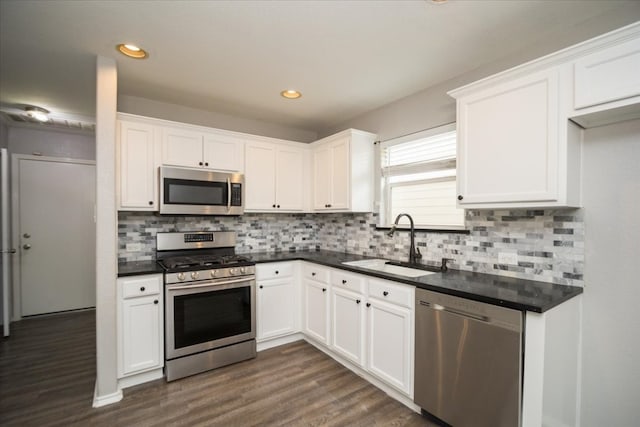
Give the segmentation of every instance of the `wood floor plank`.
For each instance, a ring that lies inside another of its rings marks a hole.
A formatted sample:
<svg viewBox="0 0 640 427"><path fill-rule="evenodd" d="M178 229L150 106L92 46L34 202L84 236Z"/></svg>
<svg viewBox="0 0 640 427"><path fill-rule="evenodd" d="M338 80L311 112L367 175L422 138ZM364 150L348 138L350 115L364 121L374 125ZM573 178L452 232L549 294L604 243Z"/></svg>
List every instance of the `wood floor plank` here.
<svg viewBox="0 0 640 427"><path fill-rule="evenodd" d="M124 401L95 410L91 407L95 378L95 311L83 311L52 316L31 318L12 324L12 337L0 340L0 426L134 426L138 427L175 426L429 426L436 426L407 408L307 343L301 341L260 352L257 358L169 383L159 380L124 390Z"/></svg>

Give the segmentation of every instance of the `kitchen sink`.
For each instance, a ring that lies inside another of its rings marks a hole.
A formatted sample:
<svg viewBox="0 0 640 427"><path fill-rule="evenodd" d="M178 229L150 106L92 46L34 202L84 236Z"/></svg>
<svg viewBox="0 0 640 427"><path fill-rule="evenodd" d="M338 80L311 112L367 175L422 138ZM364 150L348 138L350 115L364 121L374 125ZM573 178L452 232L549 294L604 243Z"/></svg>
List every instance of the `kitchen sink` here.
<svg viewBox="0 0 640 427"><path fill-rule="evenodd" d="M341 264L355 267L377 271L407 277L419 277L436 273L435 272L414 268L391 264L387 259L368 259L364 260L344 262Z"/></svg>

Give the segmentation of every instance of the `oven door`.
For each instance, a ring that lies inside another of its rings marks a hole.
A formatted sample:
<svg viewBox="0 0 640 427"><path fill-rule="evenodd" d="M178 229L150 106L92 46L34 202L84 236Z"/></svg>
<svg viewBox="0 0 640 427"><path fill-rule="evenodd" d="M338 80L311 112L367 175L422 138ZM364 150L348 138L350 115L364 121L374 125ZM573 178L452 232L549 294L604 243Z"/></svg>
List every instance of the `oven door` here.
<svg viewBox="0 0 640 427"><path fill-rule="evenodd" d="M165 335L166 356L167 360L224 346L252 339L256 337L255 304L255 279L237 278L235 279L221 279L198 283L165 285L166 308Z"/></svg>

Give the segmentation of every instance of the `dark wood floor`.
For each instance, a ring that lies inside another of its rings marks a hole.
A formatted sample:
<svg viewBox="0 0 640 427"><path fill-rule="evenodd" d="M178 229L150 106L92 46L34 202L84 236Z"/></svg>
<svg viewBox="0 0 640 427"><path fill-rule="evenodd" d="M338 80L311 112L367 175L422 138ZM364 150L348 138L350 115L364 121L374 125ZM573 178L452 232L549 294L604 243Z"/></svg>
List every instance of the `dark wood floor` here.
<svg viewBox="0 0 640 427"><path fill-rule="evenodd" d="M0 425L40 426L253 426L430 426L434 425L337 363L310 345L302 341L261 352L255 359L169 383L160 380L127 389L121 402L98 409L91 408L95 378L95 312L87 311L25 320L12 324L12 337L0 341Z"/></svg>

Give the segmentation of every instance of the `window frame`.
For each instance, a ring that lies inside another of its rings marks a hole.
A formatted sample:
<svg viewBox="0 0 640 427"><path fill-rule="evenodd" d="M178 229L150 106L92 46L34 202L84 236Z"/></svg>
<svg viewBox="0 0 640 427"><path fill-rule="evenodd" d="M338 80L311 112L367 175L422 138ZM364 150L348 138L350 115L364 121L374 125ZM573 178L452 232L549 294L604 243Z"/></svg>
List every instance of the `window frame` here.
<svg viewBox="0 0 640 427"><path fill-rule="evenodd" d="M431 183L455 180L457 186L457 170L454 166L457 162L457 154L455 159L448 159L432 161L431 166L427 172L456 169L456 174L452 177L445 177L386 184L382 164L383 150L388 147L438 135L449 132L456 131L456 123L454 122L376 143L377 147L375 154L375 176L376 188L374 204L379 217L375 229L384 230L390 229L393 221L391 214L391 205L385 201L390 197L391 188L399 186L414 185L427 182ZM414 230L423 231L469 234L463 217L463 225L459 226L430 226L419 225ZM394 166L395 171L404 169L408 171L415 170L426 172L418 164ZM402 229L409 228L408 224L399 224L397 228Z"/></svg>

